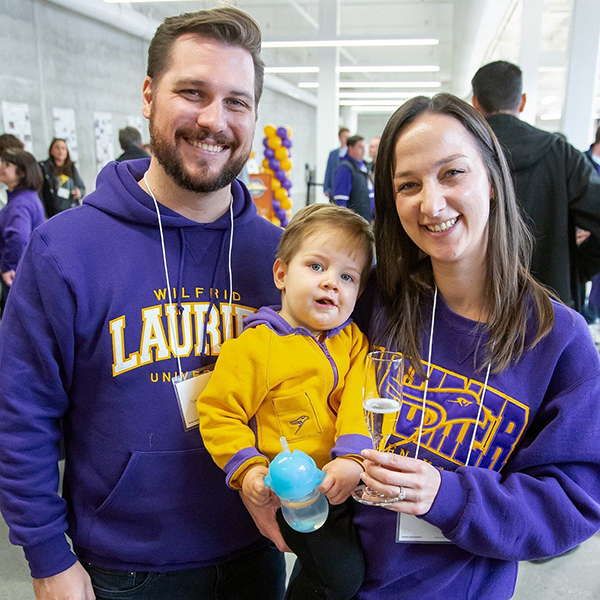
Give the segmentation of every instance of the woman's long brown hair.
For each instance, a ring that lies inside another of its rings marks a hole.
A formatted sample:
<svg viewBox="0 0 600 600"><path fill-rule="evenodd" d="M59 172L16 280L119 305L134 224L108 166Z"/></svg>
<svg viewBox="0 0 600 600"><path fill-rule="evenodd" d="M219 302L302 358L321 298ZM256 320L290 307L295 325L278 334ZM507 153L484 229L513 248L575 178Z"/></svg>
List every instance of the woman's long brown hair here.
<svg viewBox="0 0 600 600"><path fill-rule="evenodd" d="M51 152L53 146L56 142L61 141L67 145L66 140L63 138L53 138L49 147L49 156L53 163L56 175L64 175L73 179L74 179L74 165L70 157L70 154L67 146L67 155L64 164L60 167L57 166Z"/></svg>
<svg viewBox="0 0 600 600"><path fill-rule="evenodd" d="M531 348L550 332L554 323L554 311L549 297L551 293L531 276L529 268L533 242L519 211L509 168L498 140L484 118L468 104L450 94L439 94L431 98L420 96L409 100L392 115L383 132L378 152L375 179L375 231L378 267L378 280L381 285L385 325L375 343L394 346L410 358L411 363L420 376L425 377L420 354L425 319L431 312L434 281L430 259L410 238L403 229L396 209L393 176L395 165L395 147L400 134L419 117L425 114L446 115L459 121L475 141L493 189L488 225L484 302L487 320L481 327L489 336L482 356L476 356L477 369L491 362L493 372L500 372L519 359L526 348ZM537 328L532 340L527 343L528 324L533 316L537 321Z"/></svg>

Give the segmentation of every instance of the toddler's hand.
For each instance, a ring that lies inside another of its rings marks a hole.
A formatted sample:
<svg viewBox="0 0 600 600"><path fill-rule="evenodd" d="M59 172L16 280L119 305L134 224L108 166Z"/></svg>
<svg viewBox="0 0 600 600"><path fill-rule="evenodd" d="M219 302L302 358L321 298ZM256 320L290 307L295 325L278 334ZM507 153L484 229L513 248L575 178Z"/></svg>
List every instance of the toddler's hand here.
<svg viewBox="0 0 600 600"><path fill-rule="evenodd" d="M242 492L250 501L259 506L263 506L269 503L270 497L270 492L264 483L264 478L268 472L267 466L258 465L251 468L246 474L242 483Z"/></svg>
<svg viewBox="0 0 600 600"><path fill-rule="evenodd" d="M327 474L325 478L319 487L319 491L325 494L331 504L334 505L341 504L347 499L358 484L363 470L362 466L354 460L346 458L337 458L324 466L322 470Z"/></svg>

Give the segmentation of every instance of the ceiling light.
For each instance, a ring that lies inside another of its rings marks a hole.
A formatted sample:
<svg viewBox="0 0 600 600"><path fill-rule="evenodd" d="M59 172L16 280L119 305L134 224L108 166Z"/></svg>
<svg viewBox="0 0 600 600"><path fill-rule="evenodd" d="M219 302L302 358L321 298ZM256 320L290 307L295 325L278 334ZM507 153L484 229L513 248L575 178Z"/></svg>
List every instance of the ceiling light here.
<svg viewBox="0 0 600 600"><path fill-rule="evenodd" d="M545 120L543 121L550 120L560 120L562 115L560 114L562 113L546 113L548 114L540 115L540 120Z"/></svg>
<svg viewBox="0 0 600 600"><path fill-rule="evenodd" d="M548 105L552 104L558 100L558 96L546 96L540 100L540 104L544 105Z"/></svg>
<svg viewBox="0 0 600 600"><path fill-rule="evenodd" d="M543 72L547 73L560 72L564 70L564 66L542 66L538 68L538 72Z"/></svg>
<svg viewBox="0 0 600 600"><path fill-rule="evenodd" d="M390 105L388 106L352 106L351 109L352 112L369 112L386 113L393 112L398 109L399 105Z"/></svg>
<svg viewBox="0 0 600 600"><path fill-rule="evenodd" d="M341 100L339 103L340 106L389 106L394 104L391 100ZM395 106L403 103L401 102Z"/></svg>
<svg viewBox="0 0 600 600"><path fill-rule="evenodd" d="M359 82L345 81L339 83L339 88L373 88L377 87L386 88L437 88L441 87L442 83L438 81L430 82Z"/></svg>
<svg viewBox="0 0 600 600"><path fill-rule="evenodd" d="M298 85L299 88L317 88L319 87L319 83L317 82L302 82L298 83Z"/></svg>
<svg viewBox="0 0 600 600"><path fill-rule="evenodd" d="M411 98L417 94L414 92L355 92L357 93L339 92L339 99L374 99L378 98L399 99Z"/></svg>
<svg viewBox="0 0 600 600"><path fill-rule="evenodd" d="M341 73L381 73L404 72L438 72L441 67L432 65L430 66L340 66L337 70Z"/></svg>
<svg viewBox="0 0 600 600"><path fill-rule="evenodd" d="M305 66L299 66L297 67L265 67L265 73L280 74L303 73L319 73L319 67Z"/></svg>
<svg viewBox="0 0 600 600"><path fill-rule="evenodd" d="M262 41L262 48L298 48L353 47L378 47L401 46L412 46L435 45L439 44L439 40L435 38L416 38L412 39L405 38L401 39L346 39L324 40L283 41Z"/></svg>

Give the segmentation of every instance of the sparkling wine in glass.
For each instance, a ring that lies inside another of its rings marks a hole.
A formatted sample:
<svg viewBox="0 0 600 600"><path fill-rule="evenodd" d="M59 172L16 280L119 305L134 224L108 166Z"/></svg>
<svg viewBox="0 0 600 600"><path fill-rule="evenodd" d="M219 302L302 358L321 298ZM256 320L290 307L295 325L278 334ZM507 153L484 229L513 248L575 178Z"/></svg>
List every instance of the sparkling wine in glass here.
<svg viewBox="0 0 600 600"><path fill-rule="evenodd" d="M373 441L373 446L375 450L383 451L389 437L393 432L401 408L404 373L404 357L397 353L386 351L374 351L367 355L363 393L363 407L368 430ZM363 504L376 505L392 504L401 500L401 498L387 496L369 488L365 484L361 484L353 492L354 499Z"/></svg>

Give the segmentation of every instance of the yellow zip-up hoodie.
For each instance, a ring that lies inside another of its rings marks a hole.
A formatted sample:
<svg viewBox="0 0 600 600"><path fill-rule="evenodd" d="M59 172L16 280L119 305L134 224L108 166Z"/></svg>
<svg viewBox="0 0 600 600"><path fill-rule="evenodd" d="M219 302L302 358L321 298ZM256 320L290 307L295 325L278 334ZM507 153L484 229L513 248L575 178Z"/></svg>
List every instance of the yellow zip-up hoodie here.
<svg viewBox="0 0 600 600"><path fill-rule="evenodd" d="M365 423L362 402L362 391L368 340L350 319L339 328L327 332L321 343L303 328L294 329L272 309L264 307L245 320L245 331L237 338L228 340L223 344L214 373L198 401L200 429L206 448L218 466L226 472L228 485L239 490L243 479L250 466L267 465L282 450L279 438L285 436L292 450L299 449L309 454L320 468L332 459L343 456L360 459L361 450L373 447Z"/></svg>

